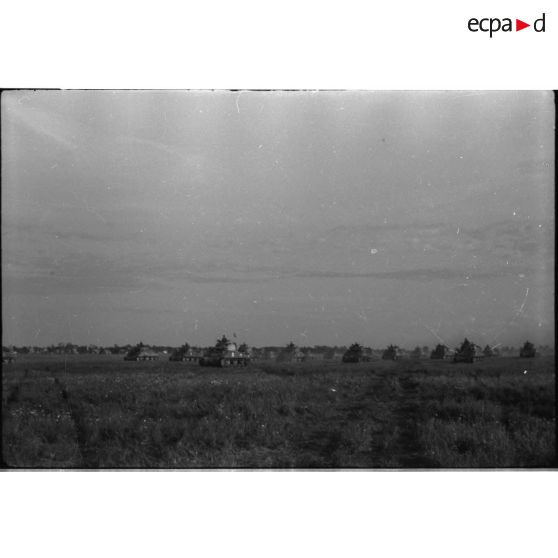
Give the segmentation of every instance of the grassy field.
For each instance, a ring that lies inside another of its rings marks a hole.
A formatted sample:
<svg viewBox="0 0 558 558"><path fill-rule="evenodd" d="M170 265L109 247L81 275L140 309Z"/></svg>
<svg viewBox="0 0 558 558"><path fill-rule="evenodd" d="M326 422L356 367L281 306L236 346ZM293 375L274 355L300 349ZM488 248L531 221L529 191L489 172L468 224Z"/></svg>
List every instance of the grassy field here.
<svg viewBox="0 0 558 558"><path fill-rule="evenodd" d="M310 468L555 467L555 382L553 357L489 359L475 364L455 364L430 360L347 364L322 363L294 364L256 363L245 369L213 369L173 362L125 362L117 357L91 356L52 357L28 356L3 367L2 443L4 464L11 467L96 468L139 467L143 468L240 467Z"/></svg>

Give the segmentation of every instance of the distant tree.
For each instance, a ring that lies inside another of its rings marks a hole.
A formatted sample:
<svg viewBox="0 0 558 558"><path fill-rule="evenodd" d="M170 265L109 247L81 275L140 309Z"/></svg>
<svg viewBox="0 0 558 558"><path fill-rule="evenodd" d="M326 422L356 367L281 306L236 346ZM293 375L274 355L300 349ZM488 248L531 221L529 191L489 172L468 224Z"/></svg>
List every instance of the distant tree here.
<svg viewBox="0 0 558 558"><path fill-rule="evenodd" d="M239 347L238 350L239 352L244 354L248 353L249 349L246 343L242 343Z"/></svg>
<svg viewBox="0 0 558 558"><path fill-rule="evenodd" d="M384 360L395 360L397 359L397 355L398 347L394 345L390 345L383 351L382 358Z"/></svg>
<svg viewBox="0 0 558 558"><path fill-rule="evenodd" d="M342 358L342 362L349 363L360 362L363 356L363 347L358 343L353 343L347 350L344 354Z"/></svg>
<svg viewBox="0 0 558 558"><path fill-rule="evenodd" d="M291 342L285 347L285 351L288 352L293 352L293 354L296 350L296 345L292 342Z"/></svg>
<svg viewBox="0 0 558 558"><path fill-rule="evenodd" d="M180 347L173 350L172 349L171 355L168 360L175 361L182 361L184 357L188 352L190 348L189 344L187 343L186 343L181 346Z"/></svg>
<svg viewBox="0 0 558 558"><path fill-rule="evenodd" d="M219 349L226 349L230 342L226 336L224 335L220 338L222 339L218 339L215 346Z"/></svg>
<svg viewBox="0 0 558 558"><path fill-rule="evenodd" d="M470 342L466 337L463 342L459 348L456 348L456 350L454 358L454 362L473 362L476 352L474 343Z"/></svg>
<svg viewBox="0 0 558 558"><path fill-rule="evenodd" d="M358 354L360 354L363 352L363 348L359 343L355 343L351 345L348 350L351 352Z"/></svg>
<svg viewBox="0 0 558 558"><path fill-rule="evenodd" d="M437 344L434 350L431 352L430 357L432 359L444 359L446 353L448 349L445 345L441 344Z"/></svg>
<svg viewBox="0 0 558 558"><path fill-rule="evenodd" d="M131 360L132 360L138 357L140 353L144 346L142 342L141 342L134 347L130 348L126 356L126 359Z"/></svg>
<svg viewBox="0 0 558 558"><path fill-rule="evenodd" d="M483 350L483 355L488 358L493 357L494 355L494 353L491 347L487 344Z"/></svg>
<svg viewBox="0 0 558 558"><path fill-rule="evenodd" d="M531 358L535 357L536 351L534 344L533 344L528 341L526 341L523 346L520 350L520 357L523 358Z"/></svg>
<svg viewBox="0 0 558 558"><path fill-rule="evenodd" d="M279 350L279 354L277 356L277 361L281 362L285 362L290 361L294 358L297 348L293 342L289 342L286 346Z"/></svg>
<svg viewBox="0 0 558 558"><path fill-rule="evenodd" d="M411 358L416 359L420 359L422 355L422 351L420 347L418 346L412 351L411 356Z"/></svg>

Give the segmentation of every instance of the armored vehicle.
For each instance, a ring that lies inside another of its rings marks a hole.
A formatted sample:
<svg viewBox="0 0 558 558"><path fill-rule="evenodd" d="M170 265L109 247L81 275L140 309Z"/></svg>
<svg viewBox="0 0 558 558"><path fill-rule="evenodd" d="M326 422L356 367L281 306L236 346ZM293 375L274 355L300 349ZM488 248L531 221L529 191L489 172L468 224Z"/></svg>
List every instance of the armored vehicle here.
<svg viewBox="0 0 558 558"><path fill-rule="evenodd" d="M199 364L202 366L227 367L231 367L247 366L250 361L249 354L239 351L236 344L231 342L226 344L218 342L215 347L210 348L205 351L203 356L199 360Z"/></svg>
<svg viewBox="0 0 558 558"><path fill-rule="evenodd" d="M482 348L475 344L465 339L460 348L457 348L453 357L453 362L458 363L472 363L475 361L482 360L484 356Z"/></svg>

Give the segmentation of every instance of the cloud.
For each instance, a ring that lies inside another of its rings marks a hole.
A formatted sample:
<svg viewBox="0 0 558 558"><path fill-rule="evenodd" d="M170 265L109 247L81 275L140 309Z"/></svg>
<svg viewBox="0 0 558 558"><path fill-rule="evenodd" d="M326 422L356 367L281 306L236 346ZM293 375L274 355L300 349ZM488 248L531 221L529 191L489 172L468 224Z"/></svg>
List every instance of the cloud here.
<svg viewBox="0 0 558 558"><path fill-rule="evenodd" d="M252 283L257 283L268 280L271 278L257 277L248 277L214 276L207 276L191 274L187 274L184 278L190 283L207 284L218 283L229 284Z"/></svg>
<svg viewBox="0 0 558 558"><path fill-rule="evenodd" d="M104 292L123 291L129 291L133 289L138 289L144 286L144 281L139 277L132 277L115 274L100 273L95 275L82 274L73 276L69 275L41 274L19 276L5 273L2 280L3 296L22 294L27 295L39 295L46 297L56 294L71 295L86 295Z"/></svg>
<svg viewBox="0 0 558 558"><path fill-rule="evenodd" d="M311 278L343 278L347 279L354 278L370 278L383 279L406 280L429 281L438 279L457 280L469 280L492 278L527 272L522 268L503 267L495 270L485 271L443 268L405 269L381 272L370 272L366 273L315 271L306 271L298 273L297 276Z"/></svg>
<svg viewBox="0 0 558 558"><path fill-rule="evenodd" d="M236 284L245 283L257 283L290 279L356 279L361 278L418 281L426 282L439 279L450 280L469 280L488 279L521 274L527 275L531 272L524 267L510 266L502 266L488 270L481 270L458 268L425 268L407 269L373 272L337 271L321 269L295 269L283 270L279 267L253 267L245 266L240 269L229 269L227 273L203 272L203 266L199 266L199 272L193 272L182 266L160 266L156 267L146 267L142 270L149 276L163 278L169 281L182 281L201 284L224 283Z"/></svg>

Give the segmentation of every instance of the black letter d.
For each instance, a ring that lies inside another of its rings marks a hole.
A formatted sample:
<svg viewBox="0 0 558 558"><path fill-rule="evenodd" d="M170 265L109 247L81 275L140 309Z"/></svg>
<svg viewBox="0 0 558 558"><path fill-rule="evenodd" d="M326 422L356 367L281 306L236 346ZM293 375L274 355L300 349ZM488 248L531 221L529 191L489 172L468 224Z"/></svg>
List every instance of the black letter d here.
<svg viewBox="0 0 558 558"><path fill-rule="evenodd" d="M536 32L545 32L545 13L543 13L542 18L535 20L533 27ZM541 22L542 22L542 26L539 30L538 26L538 23Z"/></svg>

